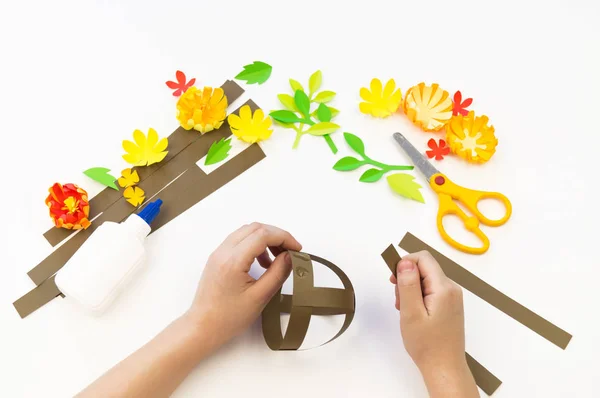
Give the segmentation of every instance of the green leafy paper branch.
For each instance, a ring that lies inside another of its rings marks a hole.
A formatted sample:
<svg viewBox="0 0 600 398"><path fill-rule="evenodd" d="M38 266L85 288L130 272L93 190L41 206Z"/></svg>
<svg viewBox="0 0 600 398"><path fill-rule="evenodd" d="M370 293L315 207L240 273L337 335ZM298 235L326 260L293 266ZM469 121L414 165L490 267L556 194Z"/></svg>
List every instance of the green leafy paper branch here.
<svg viewBox="0 0 600 398"><path fill-rule="evenodd" d="M345 132L344 137L349 146L362 158L360 159L350 156L345 157L341 159L333 166L334 170L341 171L351 171L359 168L365 165L370 165L375 167L367 170L362 174L359 180L362 182L376 182L388 172L399 170L413 170L415 166L405 165L390 165L374 160L366 155L363 141L358 137L350 133Z"/></svg>
<svg viewBox="0 0 600 398"><path fill-rule="evenodd" d="M329 135L337 130L341 127L330 120L340 112L337 109L327 106L326 103L334 99L336 93L331 91L324 91L318 92L322 82L322 75L321 71L316 71L309 79L309 92L307 95L301 84L294 79L290 79L290 86L294 92L294 96L286 94L279 94L278 98L286 109L273 111L269 114L276 122L286 128L290 128L296 131L296 136L293 146L294 149L298 147L301 137L306 134L317 136L323 136L333 153L337 153L338 149ZM311 112L311 104L318 104L316 109Z"/></svg>
<svg viewBox="0 0 600 398"><path fill-rule="evenodd" d="M344 137L350 148L360 156L360 159L352 156L345 157L336 162L332 169L339 171L352 171L366 165L374 166L374 168L370 168L363 173L358 181L371 183L379 180L387 173L391 171L408 170L413 170L415 166L405 165L390 165L374 160L366 155L364 143L358 136L345 132ZM388 184L392 190L402 196L424 203L424 200L420 191L421 186L414 182L414 176L404 173L396 173L387 177Z"/></svg>

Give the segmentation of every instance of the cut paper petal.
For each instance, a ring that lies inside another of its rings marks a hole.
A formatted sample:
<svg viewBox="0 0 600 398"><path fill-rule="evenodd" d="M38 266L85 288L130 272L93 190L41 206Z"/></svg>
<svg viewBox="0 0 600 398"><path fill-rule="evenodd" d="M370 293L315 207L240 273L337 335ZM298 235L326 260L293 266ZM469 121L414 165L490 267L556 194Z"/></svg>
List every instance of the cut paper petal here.
<svg viewBox="0 0 600 398"><path fill-rule="evenodd" d="M472 98L468 98L463 101L462 100L462 95L460 91L458 91L454 94L453 101L453 108L452 112L453 116L458 116L456 115L460 114L464 116L467 116L469 111L466 108L471 105L473 101Z"/></svg>
<svg viewBox="0 0 600 398"><path fill-rule="evenodd" d="M136 185L140 180L139 176L136 170L132 170L133 169L129 168L122 170L121 177L117 180L119 185L123 188L125 188Z"/></svg>
<svg viewBox="0 0 600 398"><path fill-rule="evenodd" d="M86 191L74 184L63 184L55 183L49 190L49 194L45 201L49 210L49 214L57 228L73 229L75 230L88 228L91 224L89 218L89 206L88 195Z"/></svg>
<svg viewBox="0 0 600 398"><path fill-rule="evenodd" d="M133 135L135 143L127 140L124 140L122 144L123 148L127 153L122 156L125 161L135 166L147 166L162 161L166 156L168 152L166 149L168 145L168 141L166 137L159 140L157 132L150 127L147 138L140 129L134 131Z"/></svg>
<svg viewBox="0 0 600 398"><path fill-rule="evenodd" d="M189 130L194 129L204 134L213 130L221 127L226 117L226 111L228 104L227 99L222 88L218 88L204 87L201 91L195 87L190 87L179 99L177 103L177 118L180 124L184 129Z"/></svg>
<svg viewBox="0 0 600 398"><path fill-rule="evenodd" d="M272 66L263 62L259 61L255 61L251 64L243 66L243 71L236 75L234 79L243 80L248 84L256 84L254 83L262 84L268 80L271 74L272 70Z"/></svg>
<svg viewBox="0 0 600 398"><path fill-rule="evenodd" d="M230 149L232 148L231 143L231 138L226 139L222 138L218 141L213 142L207 154L204 165L210 165L218 163L222 161L228 157Z"/></svg>
<svg viewBox="0 0 600 398"><path fill-rule="evenodd" d="M174 89L173 96L179 97L183 93L189 88L195 84L196 79L192 78L189 82L186 82L186 78L185 74L181 71L177 70L176 73L176 78L177 82L171 81L167 81L166 84L169 88Z"/></svg>
<svg viewBox="0 0 600 398"><path fill-rule="evenodd" d="M234 135L241 140L248 143L254 143L268 139L274 131L270 129L272 122L271 118L265 117L264 113L261 109L257 109L253 115L249 105L245 105L240 108L239 116L235 114L229 114L228 121L231 130Z"/></svg>
<svg viewBox="0 0 600 398"><path fill-rule="evenodd" d="M439 142L436 142L433 138L428 141L428 146L431 150L426 151L428 158L435 158L435 160L441 160L450 153L450 149L446 143L443 139L439 139Z"/></svg>
<svg viewBox="0 0 600 398"><path fill-rule="evenodd" d="M105 186L113 189L118 191L118 189L115 183L116 178L108 173L111 170L103 167L95 167L85 170L83 173L90 178L95 181Z"/></svg>
<svg viewBox="0 0 600 398"><path fill-rule="evenodd" d="M425 83L421 83L416 86L410 88L406 93L403 108L408 118L416 125L427 131L437 131L443 128L449 121L452 116L452 111L453 105L448 92L440 88L438 84L433 84L427 87Z"/></svg>
<svg viewBox="0 0 600 398"><path fill-rule="evenodd" d="M495 130L493 126L488 126L489 119L486 115L475 117L474 111L470 111L467 116L453 116L450 122L446 127L446 139L452 152L466 160L473 163L483 163L488 161L494 154L498 141L495 135Z"/></svg>
<svg viewBox="0 0 600 398"><path fill-rule="evenodd" d="M127 201L128 202L134 206L138 206L142 204L145 199L145 193L142 189L138 187L134 187L130 186L124 190L123 195Z"/></svg>
<svg viewBox="0 0 600 398"><path fill-rule="evenodd" d="M373 78L370 85L370 90L364 87L360 89L360 95L364 102L359 103L359 108L362 113L371 115L375 117L385 118L389 116L398 109L402 99L400 88L396 89L395 81L391 78L386 84L384 89L380 80L376 78Z"/></svg>

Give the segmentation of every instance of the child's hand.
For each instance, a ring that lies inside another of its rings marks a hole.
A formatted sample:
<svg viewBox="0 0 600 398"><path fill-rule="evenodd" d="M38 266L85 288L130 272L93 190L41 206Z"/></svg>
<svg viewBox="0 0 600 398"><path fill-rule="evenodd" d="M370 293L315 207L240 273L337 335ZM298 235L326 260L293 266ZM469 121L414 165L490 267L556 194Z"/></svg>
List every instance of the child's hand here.
<svg viewBox="0 0 600 398"><path fill-rule="evenodd" d="M258 223L254 223L242 227L228 236L225 240L209 257L197 290L196 296L189 311L188 315L201 331L202 338L209 340L212 347L216 348L247 329L260 315L265 306L289 276L292 266L287 250L301 251L302 246L292 235L285 231L275 227ZM248 273L255 258L267 271L257 280L251 277ZM267 249L276 257L272 261L268 253Z"/></svg>
<svg viewBox="0 0 600 398"><path fill-rule="evenodd" d="M436 260L427 252L423 251L405 256L397 266L397 275L391 277L390 281L396 285L396 308L400 310L400 327L405 348L423 375L431 396L458 397L479 396L471 374L466 364L465 351L464 318L462 292L460 287L446 277ZM446 391L440 396L437 391Z"/></svg>

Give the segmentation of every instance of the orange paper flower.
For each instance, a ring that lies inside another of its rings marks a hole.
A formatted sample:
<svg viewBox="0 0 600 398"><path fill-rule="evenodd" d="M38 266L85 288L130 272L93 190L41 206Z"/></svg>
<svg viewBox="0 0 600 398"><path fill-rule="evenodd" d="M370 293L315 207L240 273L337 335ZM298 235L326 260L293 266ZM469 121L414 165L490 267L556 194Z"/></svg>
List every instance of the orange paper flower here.
<svg viewBox="0 0 600 398"><path fill-rule="evenodd" d="M91 224L89 220L89 208L88 195L86 191L74 184L63 184L55 183L49 190L50 193L46 199L45 202L49 209L49 214L57 228L76 229L87 229Z"/></svg>
<svg viewBox="0 0 600 398"><path fill-rule="evenodd" d="M130 186L124 190L123 195L127 201L128 202L134 206L138 206L142 204L145 199L145 193L142 189L138 187Z"/></svg>
<svg viewBox="0 0 600 398"><path fill-rule="evenodd" d="M441 129L448 123L452 116L453 103L448 92L439 88L439 84L433 84L427 87L425 83L421 83L416 86L410 88L406 93L406 97L403 106L404 111L408 117L412 122L426 131L437 131Z"/></svg>
<svg viewBox="0 0 600 398"><path fill-rule="evenodd" d="M485 116L475 117L474 112L470 111L467 116L458 115L453 117L450 122L446 127L446 139L452 152L465 159L470 162L477 163L483 163L488 161L495 152L498 141L494 135L495 130L493 126L488 126L489 117Z"/></svg>
<svg viewBox="0 0 600 398"><path fill-rule="evenodd" d="M222 125L226 117L227 99L222 88L215 88L214 90L210 87L206 87L201 91L193 86L188 89L179 99L177 103L177 118L183 128L187 130L195 129L203 134L218 128Z"/></svg>

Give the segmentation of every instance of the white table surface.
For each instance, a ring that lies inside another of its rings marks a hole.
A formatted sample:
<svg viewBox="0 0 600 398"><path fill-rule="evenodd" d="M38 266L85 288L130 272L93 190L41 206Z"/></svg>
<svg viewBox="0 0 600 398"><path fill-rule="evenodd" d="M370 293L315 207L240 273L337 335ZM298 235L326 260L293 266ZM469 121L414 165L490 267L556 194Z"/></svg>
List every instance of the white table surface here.
<svg viewBox="0 0 600 398"><path fill-rule="evenodd" d="M357 315L350 329L333 344L303 352L270 352L263 340L259 324L195 369L174 396L329 397L426 397L421 377L403 348L387 270L379 253L409 230L503 292L574 335L565 352L471 294L465 293L467 350L503 381L496 397L534 397L597 396L600 271L597 250L598 203L595 168L600 143L598 121L600 86L600 7L594 1L507 1L492 5L481 1L409 2L374 0L363 2L301 1L253 1L59 1L3 2L0 8L0 124L2 155L0 319L0 397L63 397L73 395L125 356L141 346L188 307L207 256L230 231L254 219L287 228L308 250L341 266L356 286ZM78 182L93 195L102 188L81 174L86 167L107 166L117 173L125 166L120 143L136 129L154 128L164 137L176 129L175 99L164 83L180 68L201 85L218 85L255 59L273 64L271 80L261 86L246 86L242 102L250 97L266 110L279 109L276 93L289 92L288 77L305 83L315 69L323 70L324 87L339 93L333 105L342 111L336 120L346 130L362 136L372 157L391 163L410 162L391 140L391 132L402 131L423 151L431 135L420 131L401 114L380 121L358 112L359 90L373 77L394 78L403 90L422 81L439 83L451 93L458 89L475 100L471 108L490 117L499 140L498 152L487 165L475 166L451 157L438 166L462 186L502 191L511 198L515 212L507 226L485 229L493 244L488 253L480 257L463 254L444 244L435 228L436 196L425 186L426 205L394 196L383 180L376 184L358 183L360 172L339 173L330 168L339 157L350 153L339 132L333 135L341 153L334 157L323 140L305 135L298 150L292 150L293 132L279 128L263 146L267 158L148 238L150 260L145 270L102 318L86 315L66 300L57 299L22 321L11 304L34 286L25 273L53 251L41 234L51 225L43 201L52 182ZM307 344L323 343L334 331L335 319L313 323ZM317 283L331 283L324 270ZM301 186L303 195L292 194L292 186Z"/></svg>

